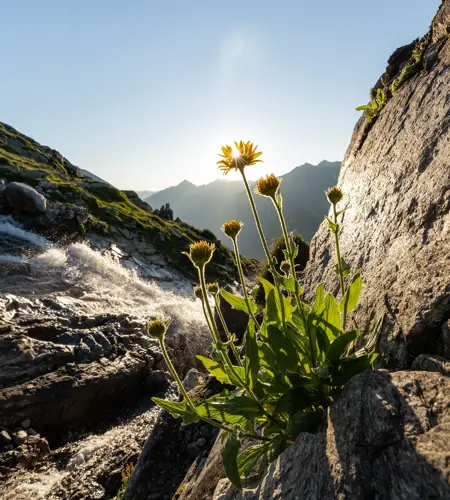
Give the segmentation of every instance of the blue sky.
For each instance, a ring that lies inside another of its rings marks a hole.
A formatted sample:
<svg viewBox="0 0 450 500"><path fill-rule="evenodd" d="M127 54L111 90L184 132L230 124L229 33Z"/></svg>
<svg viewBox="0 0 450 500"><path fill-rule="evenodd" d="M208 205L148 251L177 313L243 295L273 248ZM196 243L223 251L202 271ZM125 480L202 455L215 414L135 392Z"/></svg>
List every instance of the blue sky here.
<svg viewBox="0 0 450 500"><path fill-rule="evenodd" d="M16 0L0 3L0 15L3 39L0 119L40 142L57 149L73 163L92 172L123 189L158 190L187 179L199 185L222 176L215 166L221 145L234 140L253 140L264 152L265 165L248 172L253 179L268 172L282 174L303 163L342 159L358 115L354 108L368 101L368 92L385 68L387 59L395 48L424 35L441 0L320 0L197 1L193 0Z"/></svg>

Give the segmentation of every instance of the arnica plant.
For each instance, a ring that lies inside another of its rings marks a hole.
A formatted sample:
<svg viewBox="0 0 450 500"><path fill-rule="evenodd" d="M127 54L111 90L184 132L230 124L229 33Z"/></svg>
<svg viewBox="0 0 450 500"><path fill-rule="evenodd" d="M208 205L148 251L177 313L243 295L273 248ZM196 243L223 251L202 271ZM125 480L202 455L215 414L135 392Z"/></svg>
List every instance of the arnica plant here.
<svg viewBox="0 0 450 500"><path fill-rule="evenodd" d="M205 240L191 244L187 254L196 268L200 286L195 288L195 296L201 300L206 320L212 339L212 358L197 356L207 371L228 388L219 394L195 404L183 386L165 348L164 337L168 324L168 320L158 319L149 323L148 330L159 342L167 365L183 396L180 402L154 398L157 404L187 424L202 420L222 430L224 467L228 477L237 488L242 488L242 481L263 468L294 442L300 432L316 432L324 420L325 412L344 385L355 375L371 368L377 356L375 350L382 321L361 342L360 331L349 327L348 315L358 304L362 285L361 270L352 273L342 260L339 243L342 215L347 208L339 208L344 195L337 186L325 193L331 206L331 217L326 217L335 246L336 262L334 268L340 285L337 296L326 292L322 283L316 287L314 301L305 299L303 289L297 278L295 259L298 249L286 226L279 187L281 181L272 174L258 180L255 193L269 198L279 218L282 234L285 240L284 261L278 273L268 247L245 172L246 168L259 162L262 153L249 141L223 147L219 167L225 174L234 169L241 174L274 284L259 277L265 292L265 307L261 312L246 289L237 240L244 225L236 220L225 222L221 230L232 240L244 297L239 297L219 288L216 283L207 285L204 270L213 257L215 246ZM218 294L234 308L248 313L249 321L242 346L237 345L235 335L229 331L220 311ZM213 298L218 315L226 334L226 341L221 340L209 298Z"/></svg>

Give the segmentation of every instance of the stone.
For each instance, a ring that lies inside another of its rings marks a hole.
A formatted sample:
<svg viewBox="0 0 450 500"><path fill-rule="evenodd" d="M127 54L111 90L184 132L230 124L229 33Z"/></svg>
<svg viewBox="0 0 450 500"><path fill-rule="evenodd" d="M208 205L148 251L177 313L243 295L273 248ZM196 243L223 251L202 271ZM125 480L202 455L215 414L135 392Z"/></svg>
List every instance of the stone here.
<svg viewBox="0 0 450 500"><path fill-rule="evenodd" d="M198 480L189 498L212 498L216 500L291 500L304 498L309 500L334 499L364 500L370 498L388 500L450 499L450 379L438 373L415 371L402 371L391 373L384 371L374 371L355 376L348 384L339 398L329 410L326 431L315 434L301 433L294 444L284 452L269 467L256 486L246 488L240 493L217 471L213 478ZM201 496L199 492L210 491L214 482L215 492L212 496Z"/></svg>
<svg viewBox="0 0 450 500"><path fill-rule="evenodd" d="M21 422L21 427L26 430L30 427L31 424L31 420L30 419L26 419Z"/></svg>
<svg viewBox="0 0 450 500"><path fill-rule="evenodd" d="M433 372L437 372L450 377L450 361L449 359L437 356L427 355L421 354L414 360L411 366L411 370L421 370Z"/></svg>
<svg viewBox="0 0 450 500"><path fill-rule="evenodd" d="M18 446L22 444L27 440L28 436L27 432L24 430L20 430L15 434L14 439L14 440Z"/></svg>
<svg viewBox="0 0 450 500"><path fill-rule="evenodd" d="M44 213L46 210L46 198L29 185L18 182L10 182L5 188L4 193L6 200L13 211L37 214Z"/></svg>
<svg viewBox="0 0 450 500"><path fill-rule="evenodd" d="M432 43L426 48L427 71L414 76L401 86L395 96L389 99L377 117L368 127L363 116L357 124L343 162L338 183L344 194L343 207L348 204L349 208L344 214L342 231L340 237L342 256L352 270L362 269L363 285L361 301L352 318L363 331L380 316L386 314L380 344L384 357L385 366L394 369L407 368L420 353L439 354L443 326L450 316L450 279L448 253L450 246L450 171L447 160L450 156L449 127L450 103L450 40L446 34L450 31L449 1L445 0L431 26ZM335 258L334 243L325 221L311 241L311 256L301 284L311 296L318 283L324 282L328 291L338 293L339 284L333 269Z"/></svg>
<svg viewBox="0 0 450 500"><path fill-rule="evenodd" d="M193 368L191 369L190 369L183 381L183 385L185 389L189 391L190 390L203 383L204 383L204 377L197 369Z"/></svg>
<svg viewBox="0 0 450 500"><path fill-rule="evenodd" d="M11 444L12 440L12 439L9 433L5 430L1 430L0 433L0 449L4 448L10 444Z"/></svg>

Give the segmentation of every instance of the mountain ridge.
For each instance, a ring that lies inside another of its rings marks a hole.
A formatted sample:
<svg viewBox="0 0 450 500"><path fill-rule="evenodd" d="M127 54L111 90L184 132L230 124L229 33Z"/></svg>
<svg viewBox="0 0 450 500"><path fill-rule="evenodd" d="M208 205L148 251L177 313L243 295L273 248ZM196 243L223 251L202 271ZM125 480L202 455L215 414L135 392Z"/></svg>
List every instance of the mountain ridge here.
<svg viewBox="0 0 450 500"><path fill-rule="evenodd" d="M262 259L264 255L256 231L243 184L240 180L225 180L217 179L209 183L197 186L186 180L176 185L155 193L144 200L155 208L169 203L173 211L174 215L197 227L208 229L221 238L220 226L228 219L237 218L243 221L246 226L240 236L240 249L246 256ZM318 165L307 163L295 167L290 171L280 176L282 180L280 191L284 197L285 214L289 230L296 231L309 241L328 211L328 205L323 191L336 184L341 164L337 161L322 160ZM254 197L269 241L279 235L278 218L269 201L259 196ZM253 192L256 181L248 181ZM229 245L224 237L224 244Z"/></svg>

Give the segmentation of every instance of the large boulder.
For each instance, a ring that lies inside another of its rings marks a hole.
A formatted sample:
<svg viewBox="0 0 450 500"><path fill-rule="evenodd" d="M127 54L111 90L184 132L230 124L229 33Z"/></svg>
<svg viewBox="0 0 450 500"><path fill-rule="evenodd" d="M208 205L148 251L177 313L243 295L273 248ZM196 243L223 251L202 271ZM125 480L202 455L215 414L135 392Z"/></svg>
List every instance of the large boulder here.
<svg viewBox="0 0 450 500"><path fill-rule="evenodd" d="M245 489L241 493L231 486L228 480L216 475L213 483L209 477L209 487L218 482L214 495L210 494L189 497L198 500L214 498L214 500L289 500L306 499L310 500L333 499L364 500L368 499L403 500L450 499L450 379L441 374L422 371L402 371L394 373L376 371L359 375L350 381L340 398L329 410L326 430L317 434L302 433L294 445L287 450L270 466L256 487ZM209 491L206 484L197 484L197 491Z"/></svg>
<svg viewBox="0 0 450 500"><path fill-rule="evenodd" d="M450 263L449 259L450 239L450 143L449 138L450 116L450 40L450 1L444 0L431 26L429 36L430 43L425 52L426 70L418 72L401 86L388 101L375 120L368 124L363 116L358 122L342 166L339 183L344 193L343 206L348 203L350 208L344 214L341 248L344 259L355 270L362 267L364 284L361 303L355 315L355 321L362 328L381 315L386 313L381 345L384 353L385 367L406 368L419 353L443 354L442 332L450 315ZM313 290L317 283L324 281L328 290L338 292L338 282L332 266L335 256L334 245L327 226L324 222L311 242L311 258L305 274L305 289Z"/></svg>
<svg viewBox="0 0 450 500"><path fill-rule="evenodd" d="M8 204L13 211L20 213L25 213L40 214L46 212L46 198L29 185L18 182L10 182L6 187L4 191L4 195Z"/></svg>

